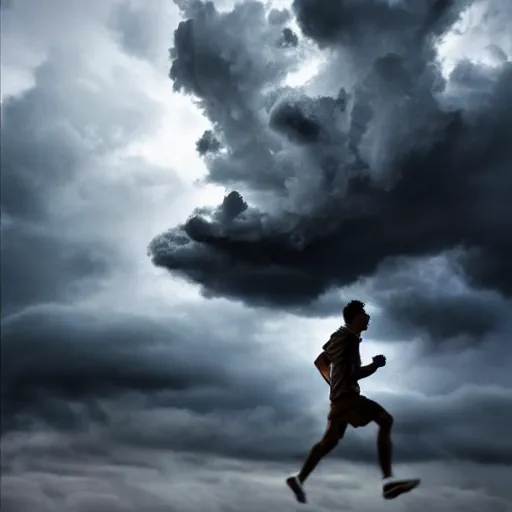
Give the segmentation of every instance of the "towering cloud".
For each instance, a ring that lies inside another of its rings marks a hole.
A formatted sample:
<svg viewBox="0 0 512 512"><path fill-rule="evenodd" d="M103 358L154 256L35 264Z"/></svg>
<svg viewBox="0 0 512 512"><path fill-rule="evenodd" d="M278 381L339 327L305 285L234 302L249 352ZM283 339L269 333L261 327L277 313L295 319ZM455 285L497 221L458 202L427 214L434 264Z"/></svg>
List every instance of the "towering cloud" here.
<svg viewBox="0 0 512 512"><path fill-rule="evenodd" d="M235 297L251 304L277 304L288 306L308 303L332 287L346 285L375 274L383 262L396 257L426 257L457 249L458 263L474 287L492 288L508 296L512 293L510 218L512 213L507 191L512 188L512 151L508 140L512 129L512 67L506 60L493 67L462 60L447 79L442 73L435 46L460 17L471 2L413 2L296 0L292 7L303 34L332 55L333 65L321 77L339 85L333 96L314 96L283 86L283 77L292 69L294 53L275 45L274 24L269 24L259 3L238 4L231 13L220 14L212 4L193 3L176 32L171 73L176 88L196 96L213 125L215 140L222 141L222 151L208 153L209 180L248 197L249 206L228 218L203 209L192 214L186 223L156 237L149 247L154 264L181 274L202 286L207 293Z"/></svg>

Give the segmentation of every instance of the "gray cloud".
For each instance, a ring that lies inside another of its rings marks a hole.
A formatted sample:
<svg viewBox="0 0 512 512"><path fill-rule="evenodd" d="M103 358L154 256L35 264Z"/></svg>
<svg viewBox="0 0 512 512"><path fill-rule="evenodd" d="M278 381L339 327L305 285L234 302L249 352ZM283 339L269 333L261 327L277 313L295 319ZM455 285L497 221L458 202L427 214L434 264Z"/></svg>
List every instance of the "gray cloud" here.
<svg viewBox="0 0 512 512"><path fill-rule="evenodd" d="M116 93L116 84L104 83L102 94L98 94L84 82L88 79L98 83L99 79L93 70L80 67L82 63L69 53L56 51L34 73L35 86L20 97L7 99L3 106L1 135L4 146L1 156L2 174L2 210L12 216L27 218L38 218L52 208L52 201L61 187L71 182L78 172L104 155L134 140L151 127L158 115L155 104L147 98L129 101L129 93L121 98ZM103 100L107 97L113 101L106 105ZM91 119L89 110L94 110L95 116Z"/></svg>
<svg viewBox="0 0 512 512"><path fill-rule="evenodd" d="M502 388L479 386L464 386L456 391L445 396L431 397L423 397L416 395L402 397L394 406L397 423L396 431L402 442L399 449L404 457L418 458L418 451L423 451L424 455L430 456L434 454L458 459L490 464L509 464L512 456L512 446L505 438L512 420L510 415L512 396L511 388ZM407 444L402 436L411 440L415 443ZM439 423L439 418L443 418L443 425ZM381 402L386 403L385 397Z"/></svg>
<svg viewBox="0 0 512 512"><path fill-rule="evenodd" d="M35 70L33 87L22 95L7 98L2 107L1 139L2 149L0 156L2 172L1 200L3 221L2 230L2 315L8 314L24 305L48 300L63 299L80 290L90 290L91 279L105 277L111 264L112 248L107 246L97 237L93 240L85 235L76 237L77 224L70 230L71 219L66 214L66 199L70 187L84 171L99 167L108 167L104 157L135 140L152 127L158 117L155 105L149 98L136 98L128 85L125 95L118 95L115 83L104 82L85 62L68 52L55 51ZM89 83L102 84L102 91L99 95Z"/></svg>
<svg viewBox="0 0 512 512"><path fill-rule="evenodd" d="M2 229L2 261L1 270L2 292L2 317L6 316L27 305L76 295L80 288L89 290L93 281L105 275L109 266L104 254L90 247L89 243L79 243L66 239L59 235L26 223L14 222L11 226Z"/></svg>
<svg viewBox="0 0 512 512"><path fill-rule="evenodd" d="M291 18L291 14L289 10L285 9L277 9L273 8L269 13L267 18L270 25L282 25L288 22Z"/></svg>
<svg viewBox="0 0 512 512"><path fill-rule="evenodd" d="M222 413L244 415L261 407L277 421L293 419L303 399L289 391L278 391L288 373L283 373L277 380L272 368L259 370L247 362L267 358L258 344L251 344L243 330L247 323L238 327L236 337L216 336L209 331L207 322L197 326L174 318L170 327L160 320L130 315L106 316L98 312L52 306L38 307L4 319L2 331L2 381L7 397L4 401L4 423L8 425L26 414L52 422L68 424L73 415L73 409L54 410L60 399L85 401L127 395L126 407L130 407L130 393L154 394L153 407L186 408L192 414ZM239 337L245 339L245 344L237 343ZM63 412L62 417L54 412Z"/></svg>
<svg viewBox="0 0 512 512"><path fill-rule="evenodd" d="M175 15L175 6L165 0L158 0L149 4L136 0L121 1L120 3L114 7L109 17L108 25L126 53L140 59L146 60L155 64L165 63L165 54L162 50L162 45L170 43L171 35L169 24L171 16Z"/></svg>
<svg viewBox="0 0 512 512"><path fill-rule="evenodd" d="M221 147L220 142L216 139L214 133L210 130L206 130L196 144L196 148L199 154L203 156L210 152L214 152L218 151Z"/></svg>
<svg viewBox="0 0 512 512"><path fill-rule="evenodd" d="M19 469L17 475L8 475L2 479L3 504L9 512L23 512L36 504L39 510L55 512L113 511L124 512L143 509L148 512L179 511L188 512L239 509L255 512L262 510L262 505L286 512L296 510L296 503L283 489L282 474L286 474L287 466L228 461L217 457L196 459L165 452L152 453L153 468L146 465L147 459L139 453L116 452L107 460L89 460L72 451L69 460L47 459L46 474L41 474L38 455L33 449L35 444L52 446L52 439L26 439L17 459ZM414 506L418 510L427 510L433 506L441 512L449 512L457 508L469 511L509 512L508 491L501 500L493 492L493 487L506 487L505 479L493 478L477 467L464 467L464 477L450 467L412 466L429 484L417 490L414 497L405 497L393 506L402 512ZM325 472L319 472L310 488L311 509L320 512L342 505L345 510L375 512L382 508L382 499L377 492L369 492L360 482L372 480L365 468L346 463L328 464ZM330 478L327 473L337 476Z"/></svg>
<svg viewBox="0 0 512 512"><path fill-rule="evenodd" d="M379 305L380 309L372 318L372 326L380 339L407 338L418 336L425 336L434 350L447 349L451 340L461 348L464 343L467 347L477 342L482 342L507 327L509 319L510 301L494 291L473 289L466 283L464 274L460 267L460 251L427 258L400 258L390 259L379 267L377 276L366 280L361 284L368 301L373 301Z"/></svg>
<svg viewBox="0 0 512 512"><path fill-rule="evenodd" d="M283 47L297 47L299 42L298 37L290 28L284 28L282 31L282 36L280 41L280 45Z"/></svg>

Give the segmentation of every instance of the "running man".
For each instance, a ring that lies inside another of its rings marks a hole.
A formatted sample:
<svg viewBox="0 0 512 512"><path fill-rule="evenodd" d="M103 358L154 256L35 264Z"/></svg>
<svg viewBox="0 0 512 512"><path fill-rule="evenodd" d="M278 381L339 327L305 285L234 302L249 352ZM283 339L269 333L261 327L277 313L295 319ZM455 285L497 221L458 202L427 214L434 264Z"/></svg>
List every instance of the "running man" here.
<svg viewBox="0 0 512 512"><path fill-rule="evenodd" d="M314 363L322 376L330 386L330 408L327 428L321 440L312 449L306 459L300 472L295 476L289 477L286 482L300 503L306 503L306 496L303 487L304 482L322 459L332 451L343 437L349 424L356 428L368 425L371 421L375 421L379 427L378 440L378 457L383 476L383 498L392 499L415 488L420 483L419 479L398 480L393 477L392 466L392 448L391 433L393 418L384 408L377 403L361 395L358 380L368 377L386 364L386 358L382 355L375 356L372 363L366 366L361 366L359 346L361 333L368 328L370 317L366 312L364 303L355 300L347 304L343 311L345 325L332 334L330 340L323 346L323 350Z"/></svg>

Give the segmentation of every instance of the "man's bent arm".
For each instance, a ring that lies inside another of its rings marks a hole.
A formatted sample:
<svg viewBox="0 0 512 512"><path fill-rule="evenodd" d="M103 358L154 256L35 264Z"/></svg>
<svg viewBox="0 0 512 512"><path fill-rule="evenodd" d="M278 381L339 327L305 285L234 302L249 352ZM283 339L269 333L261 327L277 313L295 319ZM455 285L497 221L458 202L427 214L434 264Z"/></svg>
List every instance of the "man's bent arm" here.
<svg viewBox="0 0 512 512"><path fill-rule="evenodd" d="M326 352L322 352L317 358L314 363L320 373L326 382L330 385L330 361L327 356Z"/></svg>
<svg viewBox="0 0 512 512"><path fill-rule="evenodd" d="M357 380L363 379L368 377L374 374L378 368L378 367L375 363L371 363L371 364L364 366L360 367L358 371L356 376Z"/></svg>

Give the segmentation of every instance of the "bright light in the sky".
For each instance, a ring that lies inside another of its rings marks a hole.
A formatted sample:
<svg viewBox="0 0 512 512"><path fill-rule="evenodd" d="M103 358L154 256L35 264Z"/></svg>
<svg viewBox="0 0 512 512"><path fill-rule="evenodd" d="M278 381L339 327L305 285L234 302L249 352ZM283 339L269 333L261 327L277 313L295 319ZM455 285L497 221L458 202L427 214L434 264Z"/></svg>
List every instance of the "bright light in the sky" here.
<svg viewBox="0 0 512 512"><path fill-rule="evenodd" d="M171 82L166 74L153 70L147 77L146 92L153 100L157 102L163 113L162 122L158 130L132 144L128 151L130 155L142 157L148 163L164 169L168 169L178 176L183 183L190 186L194 185L195 192L190 199L197 203L189 206L216 206L221 203L225 194L224 188L209 184L198 184L207 174L207 169L204 162L198 154L196 148L196 142L211 125L193 102L191 98L182 94L173 92Z"/></svg>
<svg viewBox="0 0 512 512"><path fill-rule="evenodd" d="M438 52L444 76L449 76L458 62L466 59L472 62L492 67L500 65L512 57L512 38L505 32L491 32L486 24L481 23L486 15L487 5L483 2L478 2L471 5L463 14L460 19L440 41L438 45Z"/></svg>
<svg viewBox="0 0 512 512"><path fill-rule="evenodd" d="M297 70L292 72L288 74L284 82L284 86L295 87L300 87L305 85L317 75L324 61L325 60L319 57L315 57L305 61Z"/></svg>
<svg viewBox="0 0 512 512"><path fill-rule="evenodd" d="M131 153L142 157L155 166L170 167L182 178L192 181L202 177L206 171L203 163L196 151L196 142L209 126L208 122L189 97L173 92L172 83L165 73L152 69L148 73L145 85L147 95L158 104L163 114L161 124L157 132L153 133L139 141L130 148Z"/></svg>

